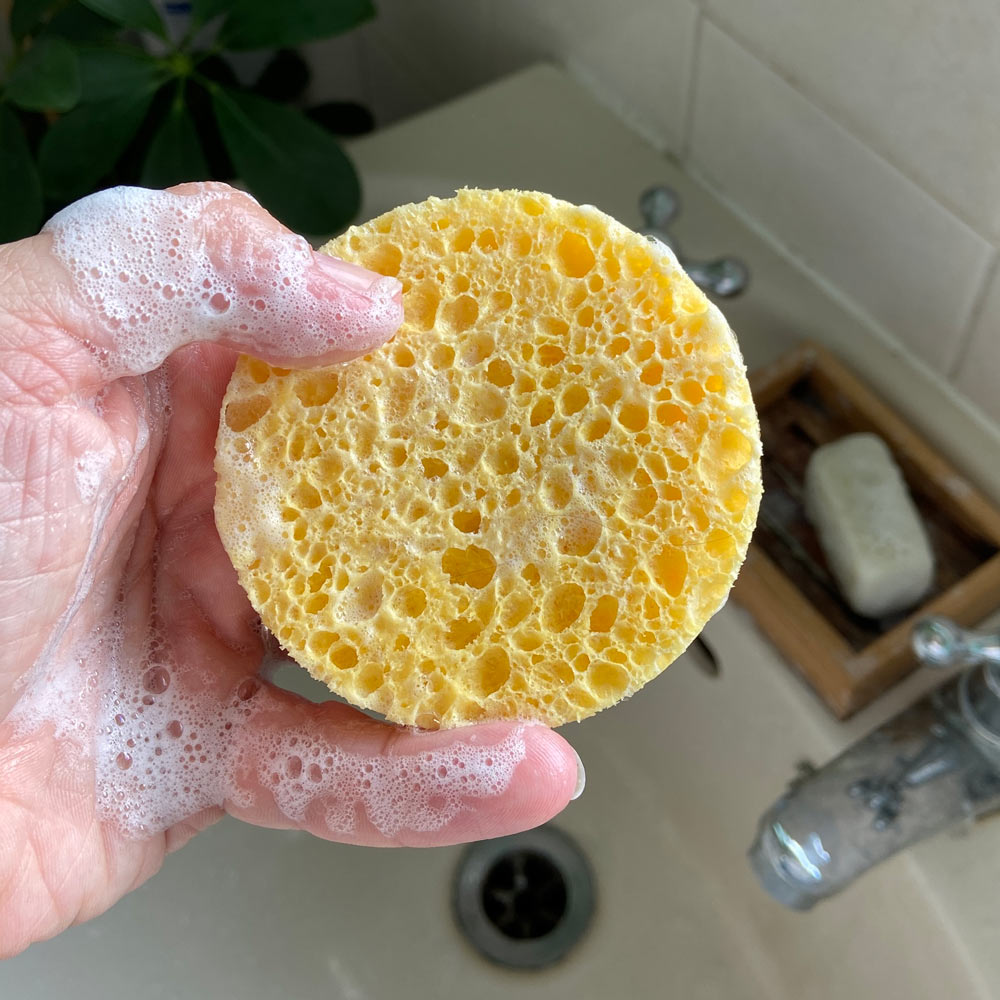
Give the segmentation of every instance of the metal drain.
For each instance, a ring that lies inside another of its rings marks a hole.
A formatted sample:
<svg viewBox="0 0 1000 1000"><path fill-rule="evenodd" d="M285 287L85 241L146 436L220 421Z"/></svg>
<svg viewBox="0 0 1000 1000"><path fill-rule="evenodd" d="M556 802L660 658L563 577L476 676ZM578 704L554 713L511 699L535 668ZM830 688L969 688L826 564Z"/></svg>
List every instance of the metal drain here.
<svg viewBox="0 0 1000 1000"><path fill-rule="evenodd" d="M576 945L588 927L594 908L594 882L588 861L573 840L557 828L548 826L513 836L473 844L463 855L455 876L453 904L455 917L461 932L480 953L495 963L515 968L538 969L559 961Z"/></svg>

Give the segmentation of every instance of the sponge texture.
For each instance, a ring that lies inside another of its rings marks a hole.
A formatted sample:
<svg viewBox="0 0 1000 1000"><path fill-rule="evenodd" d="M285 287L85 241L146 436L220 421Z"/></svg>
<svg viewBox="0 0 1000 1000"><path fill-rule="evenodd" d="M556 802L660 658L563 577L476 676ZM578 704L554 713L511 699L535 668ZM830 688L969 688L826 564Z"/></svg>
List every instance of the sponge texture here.
<svg viewBox="0 0 1000 1000"><path fill-rule="evenodd" d="M591 207L576 207L539 193L463 190L454 198L404 206L344 234L323 250L402 281L405 320L393 342L367 358L341 367L293 372L241 357L225 398L217 445L219 532L256 610L287 651L335 692L396 722L433 728L497 718L535 719L553 725L586 717L636 691L680 654L724 601L747 549L761 495L759 431L739 350L726 322L680 269L673 256Z"/></svg>

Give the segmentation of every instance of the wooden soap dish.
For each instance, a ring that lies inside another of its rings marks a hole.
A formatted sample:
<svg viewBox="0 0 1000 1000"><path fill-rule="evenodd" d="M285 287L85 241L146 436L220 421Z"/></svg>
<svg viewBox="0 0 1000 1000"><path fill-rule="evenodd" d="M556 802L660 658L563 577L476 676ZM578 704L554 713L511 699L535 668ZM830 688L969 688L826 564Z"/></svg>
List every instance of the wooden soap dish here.
<svg viewBox="0 0 1000 1000"><path fill-rule="evenodd" d="M973 626L1000 603L1000 511L934 449L833 356L818 345L808 343L754 374L750 381L762 425L764 493L757 527L747 558L733 592L792 665L808 681L837 718L846 719L911 672L918 665L910 646L910 632L916 621L930 614L946 615L964 626ZM804 470L815 447L862 429L879 434L891 449L927 528L936 559L934 586L920 607L884 620L867 619L853 612L838 592L814 531L803 510Z"/></svg>

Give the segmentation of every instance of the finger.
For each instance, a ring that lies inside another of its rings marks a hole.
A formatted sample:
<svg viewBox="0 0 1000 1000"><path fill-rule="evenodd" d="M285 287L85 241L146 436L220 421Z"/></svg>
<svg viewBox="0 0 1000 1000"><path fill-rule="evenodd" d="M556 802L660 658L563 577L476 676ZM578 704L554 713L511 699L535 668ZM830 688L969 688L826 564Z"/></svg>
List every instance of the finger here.
<svg viewBox="0 0 1000 1000"><path fill-rule="evenodd" d="M205 598L161 571L155 601L139 580L126 576L124 615L103 630L110 640L122 636L120 650L110 649L108 676L101 698L96 755L100 814L130 838L145 838L219 805L238 818L263 826L302 829L328 839L363 845L435 846L504 835L539 825L558 813L575 794L580 776L574 751L559 735L537 724L496 723L434 733L419 733L372 720L349 706L331 702L316 704L277 688L251 672L261 659L256 636L217 633L211 617L200 614ZM145 639L137 640L152 611L152 625Z"/></svg>
<svg viewBox="0 0 1000 1000"><path fill-rule="evenodd" d="M426 734L390 726L337 703L314 704L265 684L248 703L249 718L233 732L231 775L225 806L230 814L259 826L301 828L326 839L371 846L440 846L511 834L540 825L562 810L578 789L578 758L568 742L540 724L494 723Z"/></svg>
<svg viewBox="0 0 1000 1000"><path fill-rule="evenodd" d="M345 360L373 349L394 334L402 318L399 282L313 251L304 239L288 231L248 195L221 184L188 184L165 191L123 187L105 190L74 203L50 219L39 236L5 248L5 269L20 276L25 302L46 310L51 323L82 343L92 359L82 372L79 351L59 354L69 382L93 379L95 369L104 380L149 372L180 346L199 341L211 341L254 354L276 364L299 367Z"/></svg>

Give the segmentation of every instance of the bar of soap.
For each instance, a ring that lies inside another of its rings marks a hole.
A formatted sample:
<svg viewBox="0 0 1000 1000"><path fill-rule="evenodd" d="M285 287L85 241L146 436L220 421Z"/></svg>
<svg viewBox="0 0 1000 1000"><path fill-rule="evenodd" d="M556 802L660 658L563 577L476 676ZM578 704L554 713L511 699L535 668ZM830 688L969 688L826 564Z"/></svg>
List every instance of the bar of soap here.
<svg viewBox="0 0 1000 1000"><path fill-rule="evenodd" d="M869 617L879 617L911 607L928 591L934 575L934 557L926 532L900 470L883 440L873 433L857 433L818 448L811 457L805 474L806 512L816 529L827 560L845 599L856 612Z"/></svg>

